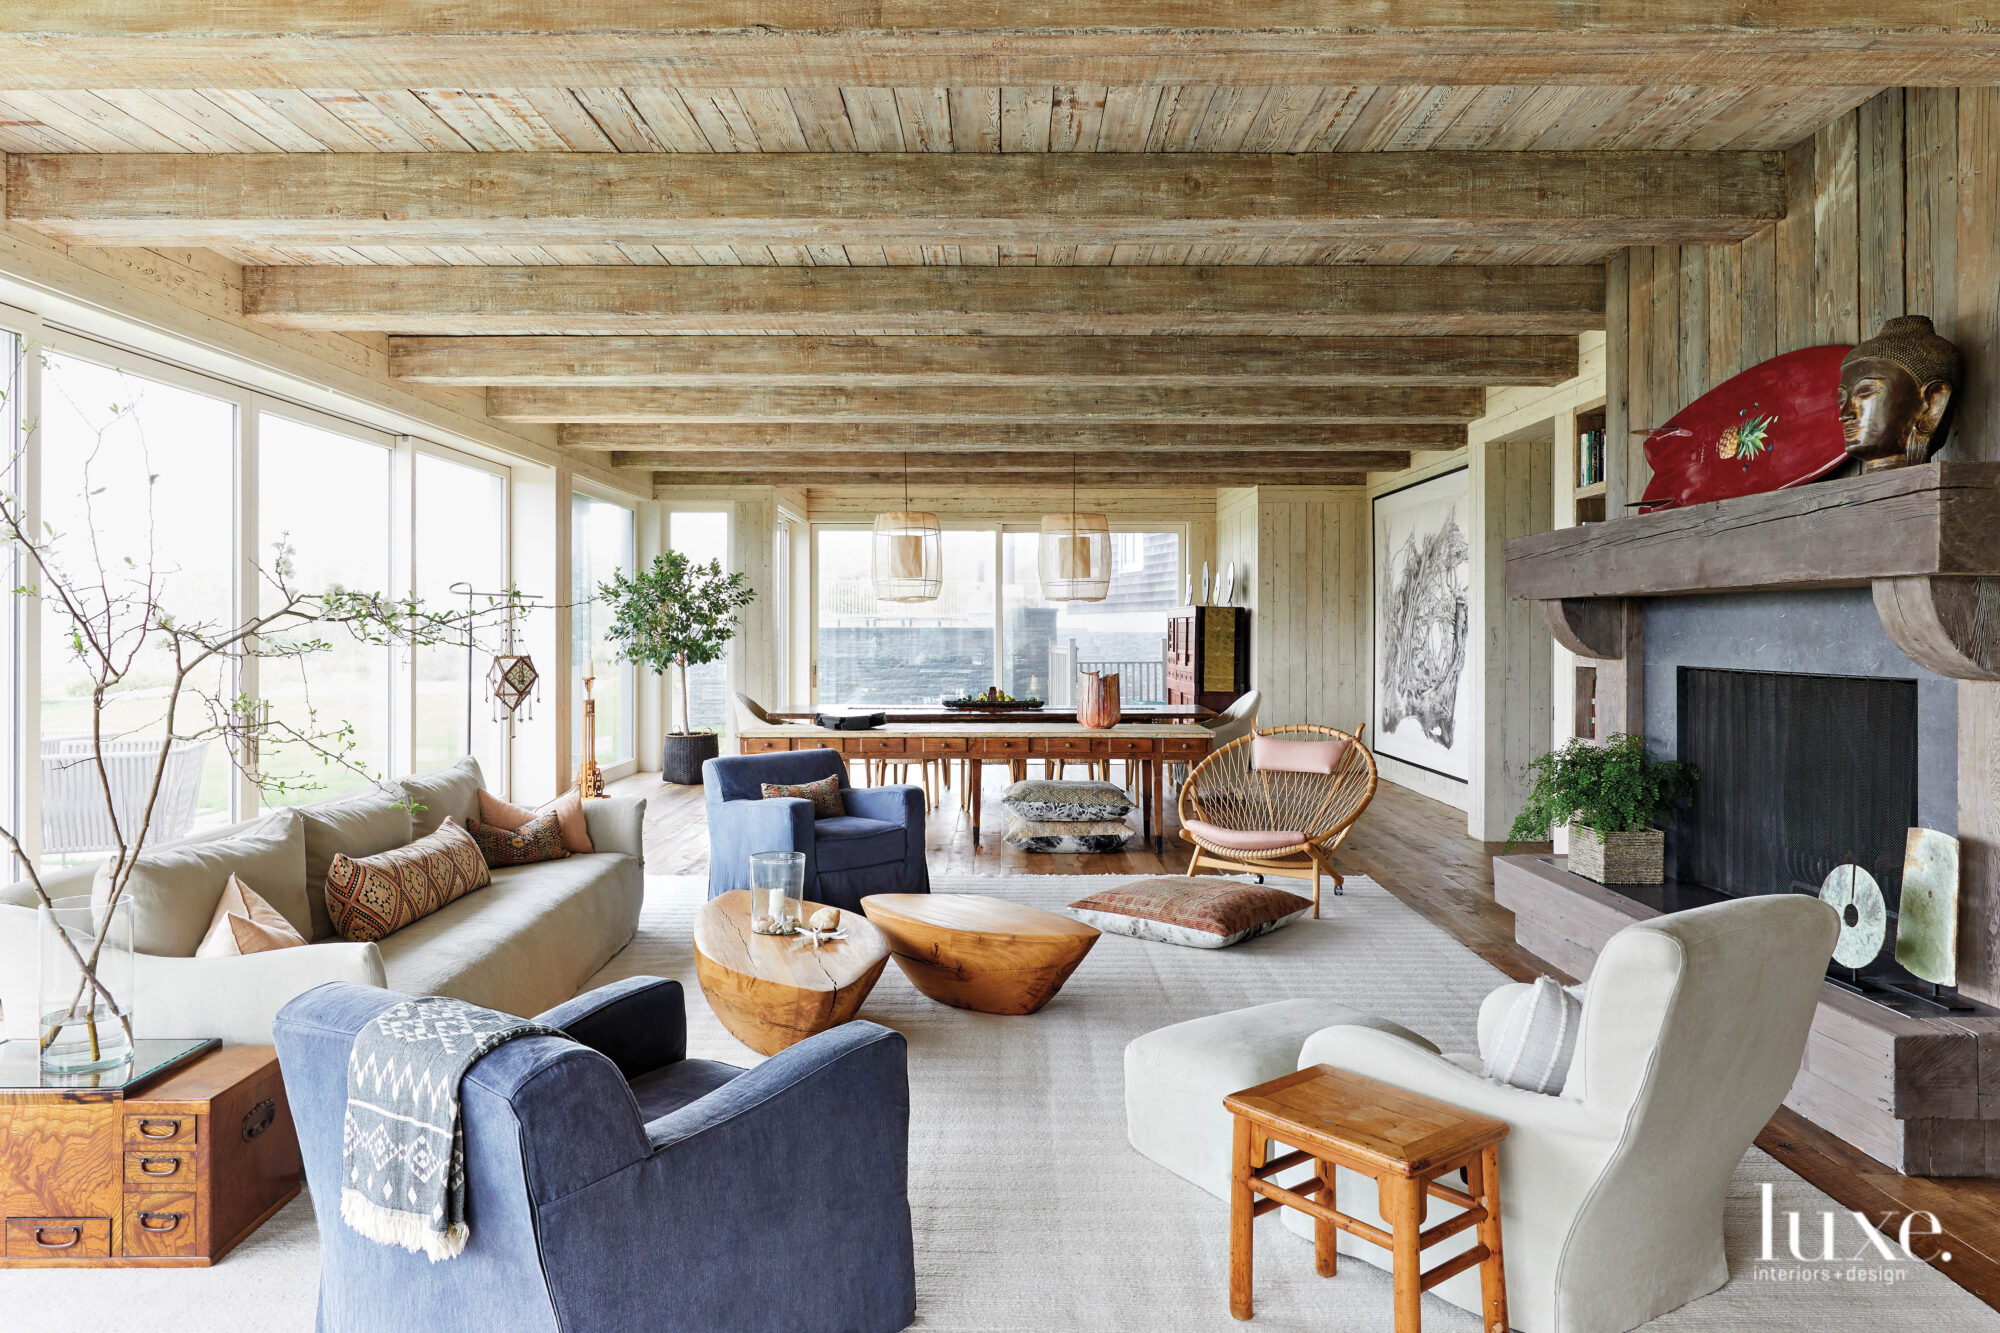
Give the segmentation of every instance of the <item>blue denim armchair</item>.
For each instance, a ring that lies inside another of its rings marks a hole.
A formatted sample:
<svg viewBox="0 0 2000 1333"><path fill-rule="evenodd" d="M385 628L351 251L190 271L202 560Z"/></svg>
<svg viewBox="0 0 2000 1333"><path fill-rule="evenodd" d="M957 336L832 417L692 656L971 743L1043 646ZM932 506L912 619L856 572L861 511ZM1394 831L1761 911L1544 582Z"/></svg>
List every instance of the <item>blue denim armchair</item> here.
<svg viewBox="0 0 2000 1333"><path fill-rule="evenodd" d="M907 1192L908 1090L904 1037L861 1020L805 1040L750 1070L686 1057L683 994L679 982L639 976L580 996L538 1017L575 1039L525 1037L495 1048L461 1082L469 1246L445 1263L361 1238L340 1217L347 1059L357 1031L403 995L340 982L306 992L281 1010L273 1029L323 1247L318 1333L375 1333L399 1327L445 1333L590 1333L631 1328L679 1333L791 1333L804 1329L894 1333L915 1319L913 1248Z"/></svg>
<svg viewBox="0 0 2000 1333"><path fill-rule="evenodd" d="M925 814L922 788L910 785L858 788L850 786L845 760L835 751L818 749L715 758L703 762L703 775L710 847L709 897L750 886L748 857L756 851L799 851L806 855L805 893L806 899L858 912L868 894L930 892L925 853ZM811 802L797 798L760 799L763 783L794 785L838 776L847 815L815 821Z"/></svg>

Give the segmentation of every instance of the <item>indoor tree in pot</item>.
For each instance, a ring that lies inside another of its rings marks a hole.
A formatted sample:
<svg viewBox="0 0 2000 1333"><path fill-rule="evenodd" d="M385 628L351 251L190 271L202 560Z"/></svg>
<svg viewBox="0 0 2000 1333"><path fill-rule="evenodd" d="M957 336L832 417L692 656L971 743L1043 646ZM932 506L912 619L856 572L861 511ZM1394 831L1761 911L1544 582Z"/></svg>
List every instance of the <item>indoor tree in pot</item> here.
<svg viewBox="0 0 2000 1333"><path fill-rule="evenodd" d="M1655 761L1648 756L1642 736L1618 733L1600 745L1582 737L1532 761L1533 789L1510 831L1511 842L1547 841L1558 824L1570 826L1569 870L1601 883L1657 884L1664 880L1664 833L1653 825L1691 798L1699 771L1680 761Z"/></svg>
<svg viewBox="0 0 2000 1333"><path fill-rule="evenodd" d="M615 615L606 635L620 644L619 656L665 676L674 666L679 668L681 729L668 731L663 740L663 780L684 785L701 785L701 763L719 754L719 737L712 731L692 727L688 687L688 668L718 661L738 629L738 613L757 597L743 573L725 574L716 559L700 565L679 551L669 550L655 557L650 567L628 577L620 571L597 589Z"/></svg>

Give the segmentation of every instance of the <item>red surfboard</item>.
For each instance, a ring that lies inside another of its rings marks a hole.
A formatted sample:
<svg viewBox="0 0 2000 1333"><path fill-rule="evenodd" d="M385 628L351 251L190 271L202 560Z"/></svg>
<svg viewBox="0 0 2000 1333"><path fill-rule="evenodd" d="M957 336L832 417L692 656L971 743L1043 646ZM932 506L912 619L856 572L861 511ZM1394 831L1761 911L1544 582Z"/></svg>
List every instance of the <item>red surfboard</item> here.
<svg viewBox="0 0 2000 1333"><path fill-rule="evenodd" d="M1641 513L1793 487L1823 477L1847 459L1838 413L1840 366L1849 346L1824 345L1789 352L1756 365L1707 392L1648 435L1644 450L1653 474L1640 505Z"/></svg>

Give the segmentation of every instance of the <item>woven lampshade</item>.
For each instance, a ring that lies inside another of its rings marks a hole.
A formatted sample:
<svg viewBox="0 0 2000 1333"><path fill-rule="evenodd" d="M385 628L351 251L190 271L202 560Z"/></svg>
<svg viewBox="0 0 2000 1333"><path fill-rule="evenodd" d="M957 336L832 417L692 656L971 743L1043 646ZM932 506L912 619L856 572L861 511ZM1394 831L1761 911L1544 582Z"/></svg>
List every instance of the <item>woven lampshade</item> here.
<svg viewBox="0 0 2000 1333"><path fill-rule="evenodd" d="M1038 567L1043 599L1053 602L1099 602L1108 596L1111 577L1110 529L1105 514L1073 513L1045 515L1041 520Z"/></svg>
<svg viewBox="0 0 2000 1333"><path fill-rule="evenodd" d="M875 517L873 545L873 579L878 600L907 603L934 601L940 596L942 580L941 552L942 536L937 514L921 511L899 510L882 512Z"/></svg>

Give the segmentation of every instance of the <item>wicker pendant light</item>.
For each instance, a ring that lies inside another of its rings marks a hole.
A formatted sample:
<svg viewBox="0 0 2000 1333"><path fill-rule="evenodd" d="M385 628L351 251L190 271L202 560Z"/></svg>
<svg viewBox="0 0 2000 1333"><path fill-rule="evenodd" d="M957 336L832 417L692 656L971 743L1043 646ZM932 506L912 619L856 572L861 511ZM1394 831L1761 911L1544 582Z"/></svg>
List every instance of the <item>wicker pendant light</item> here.
<svg viewBox="0 0 2000 1333"><path fill-rule="evenodd" d="M1077 512L1076 457L1072 453L1072 504L1068 513L1042 516L1038 558L1038 569L1043 599L1050 602L1100 602L1108 596L1111 574L1110 531L1106 514Z"/></svg>
<svg viewBox="0 0 2000 1333"><path fill-rule="evenodd" d="M910 510L908 494L908 451L904 455L903 509L879 512L874 521L872 576L878 600L902 603L932 602L940 596L942 581L941 556L941 528L936 513Z"/></svg>

